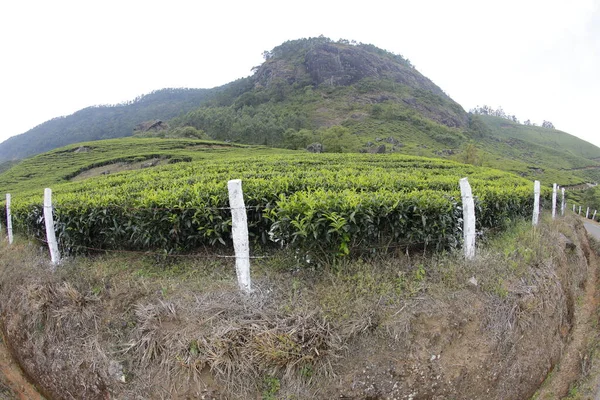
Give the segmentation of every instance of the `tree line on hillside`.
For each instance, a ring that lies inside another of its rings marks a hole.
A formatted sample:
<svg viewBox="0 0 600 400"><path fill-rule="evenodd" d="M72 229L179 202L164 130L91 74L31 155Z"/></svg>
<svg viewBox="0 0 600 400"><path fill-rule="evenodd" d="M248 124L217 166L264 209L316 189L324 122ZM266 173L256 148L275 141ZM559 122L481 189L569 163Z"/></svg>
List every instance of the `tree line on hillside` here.
<svg viewBox="0 0 600 400"><path fill-rule="evenodd" d="M130 136L135 126L141 122L153 119L167 120L198 107L216 93L217 89L164 89L155 91L127 102L109 106L92 106L78 111L68 116L63 116L52 119L37 126L25 133L7 139L0 147L0 162L23 158L72 143Z"/></svg>
<svg viewBox="0 0 600 400"><path fill-rule="evenodd" d="M401 64L410 68L414 68L410 60L398 54L381 49L374 45L341 38L337 42L322 35L318 37L313 37L287 41L269 51L265 51L261 54L265 60L289 58L295 58L303 56L307 51L316 46L323 44L338 44L355 46L377 55L391 59Z"/></svg>
<svg viewBox="0 0 600 400"><path fill-rule="evenodd" d="M471 113L477 115L485 115L494 116L506 119L515 123L520 124L522 123L519 120L514 114L512 115L506 113L500 105L496 110L486 105L481 106L477 106L469 111ZM556 129L551 121L544 120L541 127L551 129ZM537 126L537 124L527 119L521 124L528 126Z"/></svg>

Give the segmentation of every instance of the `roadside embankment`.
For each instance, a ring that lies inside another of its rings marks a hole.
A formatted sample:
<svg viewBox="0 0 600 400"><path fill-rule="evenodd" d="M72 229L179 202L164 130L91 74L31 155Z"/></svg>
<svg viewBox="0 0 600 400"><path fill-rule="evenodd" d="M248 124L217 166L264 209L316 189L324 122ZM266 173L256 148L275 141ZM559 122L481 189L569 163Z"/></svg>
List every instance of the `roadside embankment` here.
<svg viewBox="0 0 600 400"><path fill-rule="evenodd" d="M228 261L206 258L176 260L114 254L69 259L54 273L50 272L45 251L19 237L13 246L0 247L0 299L2 328L11 351L23 369L52 399L245 398L456 399L522 399L530 397L547 381L537 395L544 398L565 396L581 371L582 358L597 303L595 263L582 223L574 217L544 222L535 230L525 221L481 244L475 261L466 261L456 252L430 254L402 252L375 259L346 261L327 264L282 251L252 264L255 292L248 297L238 292L234 269ZM570 372L559 379L545 380L549 375L558 376L558 370Z"/></svg>

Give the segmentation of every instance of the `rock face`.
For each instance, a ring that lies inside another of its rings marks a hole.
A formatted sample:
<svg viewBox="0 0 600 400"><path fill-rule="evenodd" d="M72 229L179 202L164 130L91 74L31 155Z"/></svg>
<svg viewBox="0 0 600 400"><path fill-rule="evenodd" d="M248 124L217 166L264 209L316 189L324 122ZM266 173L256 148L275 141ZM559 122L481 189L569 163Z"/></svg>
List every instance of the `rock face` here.
<svg viewBox="0 0 600 400"><path fill-rule="evenodd" d="M313 83L345 86L353 84L364 78L388 78L400 84L413 87L431 92L439 96L447 97L440 88L409 65L400 63L398 59L391 59L377 55L359 46L343 45L331 43L313 47L305 54L305 65Z"/></svg>
<svg viewBox="0 0 600 400"><path fill-rule="evenodd" d="M306 150L312 153L322 153L324 149L323 150L323 145L320 143L313 143L309 145Z"/></svg>
<svg viewBox="0 0 600 400"><path fill-rule="evenodd" d="M256 68L253 78L255 87L268 88L284 84L296 87L313 86L346 86L364 83L368 88L369 80L376 82L386 81L397 88L404 87L403 96L391 94L365 95L361 101L376 103L386 101L401 103L414 109L426 117L450 127L466 127L469 120L465 111L430 80L420 73L404 58L371 45L349 43L344 41L336 42L321 37L287 42L265 54L266 60L262 65Z"/></svg>
<svg viewBox="0 0 600 400"><path fill-rule="evenodd" d="M168 130L168 124L161 120L150 120L152 121L147 121L139 124L134 128L134 132L144 132Z"/></svg>

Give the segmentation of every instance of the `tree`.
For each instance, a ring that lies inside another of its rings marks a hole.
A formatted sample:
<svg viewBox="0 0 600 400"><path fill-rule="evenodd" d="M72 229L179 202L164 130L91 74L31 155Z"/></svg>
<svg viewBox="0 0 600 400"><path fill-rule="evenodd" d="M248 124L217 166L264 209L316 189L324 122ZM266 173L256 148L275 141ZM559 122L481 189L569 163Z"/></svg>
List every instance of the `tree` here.
<svg viewBox="0 0 600 400"><path fill-rule="evenodd" d="M356 151L360 145L358 137L350 132L348 128L336 125L320 131L321 141L325 152L339 153Z"/></svg>
<svg viewBox="0 0 600 400"><path fill-rule="evenodd" d="M460 159L463 163L470 164L478 166L482 166L482 161L481 157L479 153L479 149L476 147L474 143L470 142L466 144L466 145L461 155Z"/></svg>
<svg viewBox="0 0 600 400"><path fill-rule="evenodd" d="M297 149L304 149L310 144L314 142L316 138L312 131L306 129L302 129L298 131L290 128L284 132L284 147L287 148L296 150Z"/></svg>
<svg viewBox="0 0 600 400"><path fill-rule="evenodd" d="M544 120L542 126L543 128L554 129L555 129L554 125L549 121Z"/></svg>
<svg viewBox="0 0 600 400"><path fill-rule="evenodd" d="M490 129L477 114L472 114L470 115L469 116L469 129L474 132L477 136L481 137L485 136L490 133L491 133Z"/></svg>

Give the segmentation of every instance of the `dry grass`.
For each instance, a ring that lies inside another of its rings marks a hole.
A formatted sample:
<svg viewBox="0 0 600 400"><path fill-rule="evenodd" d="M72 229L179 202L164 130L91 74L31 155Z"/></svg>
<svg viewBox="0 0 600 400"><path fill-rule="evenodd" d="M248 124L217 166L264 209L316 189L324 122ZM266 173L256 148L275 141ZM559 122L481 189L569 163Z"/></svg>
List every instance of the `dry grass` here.
<svg viewBox="0 0 600 400"><path fill-rule="evenodd" d="M351 358L360 354L361 343L365 343L365 358L373 351L366 343L386 343L412 357L429 356L445 342L438 339L457 330L489 342L481 344L481 352L497 352L498 372L511 363L507 376L527 370L527 360L517 355L515 344L522 335L545 335L542 331L571 325L569 310L586 275L575 267L569 272L557 266L585 257L581 253L547 252L565 230L576 243L577 239L565 221L564 226L547 222L535 232L525 223L486 243L474 262L466 262L459 253L401 256L341 262L334 267L317 270L301 267L293 254L277 253L274 258L253 263L254 293L248 296L238 293L233 265L228 261L200 259L165 265L159 260L111 255L70 260L53 275L46 263L46 255L21 239L9 250L4 244L0 249L0 299L6 331L19 347L17 352L27 368L52 393L80 393L91 400L109 395L118 398L242 398L247 396L270 398L312 398L329 394L333 383L361 365ZM57 380L58 372L73 379ZM548 315L560 316L558 321L548 321ZM559 282L572 282L572 287L564 288ZM468 282L475 276L477 287Z"/></svg>

